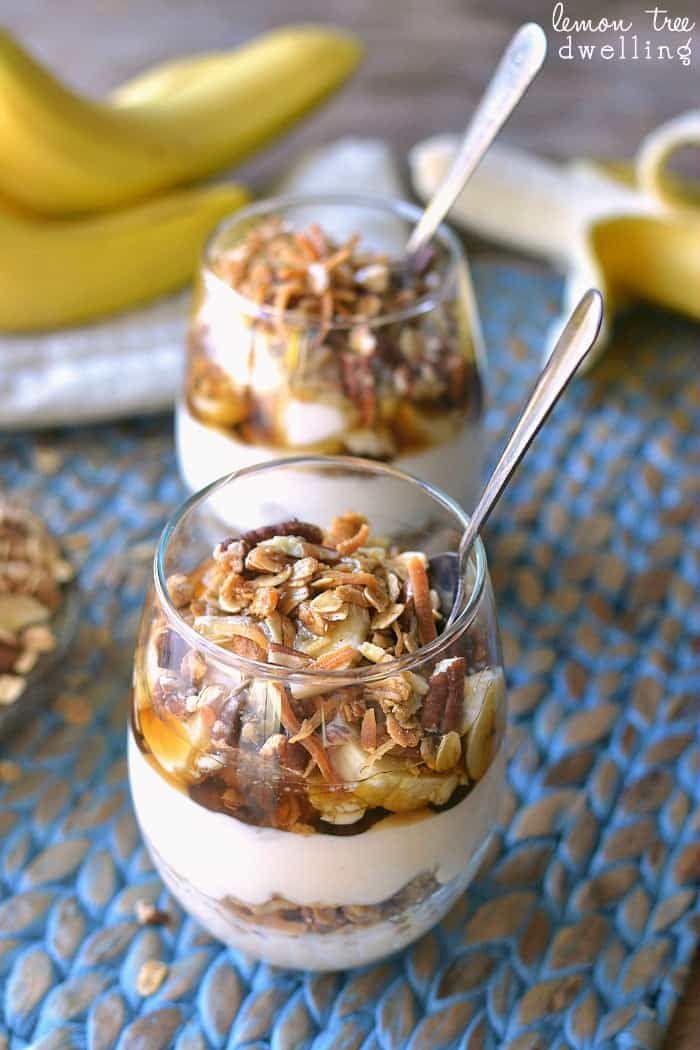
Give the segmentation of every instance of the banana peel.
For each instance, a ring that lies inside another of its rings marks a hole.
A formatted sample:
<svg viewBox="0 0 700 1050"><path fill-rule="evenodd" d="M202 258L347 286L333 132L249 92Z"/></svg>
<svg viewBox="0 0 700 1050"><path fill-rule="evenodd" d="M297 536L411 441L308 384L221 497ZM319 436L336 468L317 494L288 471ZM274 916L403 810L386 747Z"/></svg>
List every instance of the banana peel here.
<svg viewBox="0 0 700 1050"><path fill-rule="evenodd" d="M609 341L614 313L634 301L647 300L700 321L700 195L696 185L677 179L668 172L669 161L680 148L700 145L700 109L682 115L656 129L643 141L634 166L578 161L562 167L508 146L494 144L456 202L450 216L456 223L482 237L544 260L566 273L563 315L552 325L547 342L547 355L570 311L588 287L598 287L606 303L605 319L594 349L583 364L588 368L600 355ZM409 158L413 186L420 197L429 198L454 157L458 139L439 135L415 146Z"/></svg>
<svg viewBox="0 0 700 1050"><path fill-rule="evenodd" d="M339 87L356 67L362 51L353 35L323 26L290 26L264 35L240 49L166 63L118 89L107 102L92 101L72 91L38 62L6 31L0 31L0 191L37 213L53 216L82 214L121 207L208 176L241 161L297 121Z"/></svg>
<svg viewBox="0 0 700 1050"><path fill-rule="evenodd" d="M23 332L82 322L143 303L181 287L193 276L204 241L215 223L247 202L249 193L237 184L180 190L136 206L99 216L53 220L32 217L0 207L0 241L4 249L0 266L0 330Z"/></svg>

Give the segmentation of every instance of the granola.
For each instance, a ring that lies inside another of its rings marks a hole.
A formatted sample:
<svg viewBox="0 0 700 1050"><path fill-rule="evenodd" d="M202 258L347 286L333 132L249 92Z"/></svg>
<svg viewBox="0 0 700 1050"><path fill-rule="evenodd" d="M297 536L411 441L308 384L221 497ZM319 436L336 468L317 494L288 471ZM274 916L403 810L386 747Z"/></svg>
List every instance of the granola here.
<svg viewBox="0 0 700 1050"><path fill-rule="evenodd" d="M41 519L24 508L0 498L0 705L13 705L25 691L28 676L39 663L43 655L54 650L56 642L51 623L63 600L63 587L74 575L70 563L64 558L56 541L49 533Z"/></svg>
<svg viewBox="0 0 700 1050"><path fill-rule="evenodd" d="M445 619L436 593L430 586L426 554L404 549L372 536L368 520L349 512L334 519L326 531L311 523L291 521L221 540L211 558L189 575L170 576L167 587L179 618L207 642L196 647L169 625L163 612L147 629L135 694L134 727L139 744L169 776L176 776L196 802L246 822L301 834L344 834L361 832L385 815L440 808L454 804L488 771L503 732L503 676L500 668L486 665L478 646L420 660L420 649L434 641ZM231 653L247 666L233 671L224 656ZM418 654L409 671L396 658Z"/></svg>
<svg viewBox="0 0 700 1050"><path fill-rule="evenodd" d="M219 253L213 268L217 278L204 286L204 300L190 327L187 399L192 414L203 422L226 430L243 443L363 455L385 460L451 440L481 408L481 388L459 283L450 276L446 250L439 244L425 253L420 265L409 270L392 262L388 255L364 249L359 234L337 243L317 223L296 231L280 217L268 217L252 227L238 244ZM241 298L231 299L231 288Z"/></svg>

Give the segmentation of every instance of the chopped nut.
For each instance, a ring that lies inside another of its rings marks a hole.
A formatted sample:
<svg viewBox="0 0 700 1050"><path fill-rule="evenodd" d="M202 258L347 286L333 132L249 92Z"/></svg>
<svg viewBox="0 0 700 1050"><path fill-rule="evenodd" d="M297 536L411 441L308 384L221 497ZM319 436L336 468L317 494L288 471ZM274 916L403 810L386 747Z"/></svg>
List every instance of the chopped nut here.
<svg viewBox="0 0 700 1050"><path fill-rule="evenodd" d="M10 783L19 779L22 772L21 766L17 763L9 760L0 760L0 783Z"/></svg>
<svg viewBox="0 0 700 1050"><path fill-rule="evenodd" d="M39 659L39 652L31 649L26 649L16 658L13 669L17 674L26 675L30 673L36 665Z"/></svg>
<svg viewBox="0 0 700 1050"><path fill-rule="evenodd" d="M230 538L218 544L214 551L214 559L225 567L230 572L237 574L243 573L245 557L248 552L248 546L244 540Z"/></svg>
<svg viewBox="0 0 700 1050"><path fill-rule="evenodd" d="M168 973L169 967L164 961L156 959L146 959L142 965L137 976L136 983L136 990L140 996L145 997L152 995L161 987Z"/></svg>
<svg viewBox="0 0 700 1050"><path fill-rule="evenodd" d="M20 697L26 686L26 682L24 678L20 676L9 674L0 674L0 705L4 705L8 706L14 703Z"/></svg>
<svg viewBox="0 0 700 1050"><path fill-rule="evenodd" d="M311 543L318 544L323 542L323 531L315 525L292 519L292 520L252 530L244 534L242 541L249 546L252 547L266 540L279 536L299 536Z"/></svg>
<svg viewBox="0 0 700 1050"><path fill-rule="evenodd" d="M60 696L55 702L52 709L63 718L65 722L71 725L87 725L92 721L93 711L89 702L82 696L68 694Z"/></svg>
<svg viewBox="0 0 700 1050"><path fill-rule="evenodd" d="M156 907L153 903L143 899L136 900L134 909L137 921L141 925L163 925L168 923L170 919L169 913Z"/></svg>
<svg viewBox="0 0 700 1050"><path fill-rule="evenodd" d="M200 652L194 649L191 649L186 652L181 661L180 666L180 674L183 680L188 681L197 686L202 682L207 672L207 664L205 659Z"/></svg>
<svg viewBox="0 0 700 1050"><path fill-rule="evenodd" d="M280 593L275 587L261 588L254 592L254 596L249 606L248 611L250 615L264 619L270 617L277 607L280 599Z"/></svg>
<svg viewBox="0 0 700 1050"><path fill-rule="evenodd" d="M176 608L181 608L188 604L192 599L193 595L193 586L188 576L181 574L174 574L167 578L166 584L169 596Z"/></svg>
<svg viewBox="0 0 700 1050"><path fill-rule="evenodd" d="M28 649L38 653L44 653L52 651L56 645L56 639L50 627L43 625L34 625L25 629L22 636L23 645Z"/></svg>
<svg viewBox="0 0 700 1050"><path fill-rule="evenodd" d="M7 673L12 671L22 651L19 644L15 640L10 641L0 640L0 673Z"/></svg>
<svg viewBox="0 0 700 1050"><path fill-rule="evenodd" d="M388 712L386 721L387 730L391 738L402 747L413 747L417 746L421 738L421 732L419 726L404 726L400 724L394 713Z"/></svg>

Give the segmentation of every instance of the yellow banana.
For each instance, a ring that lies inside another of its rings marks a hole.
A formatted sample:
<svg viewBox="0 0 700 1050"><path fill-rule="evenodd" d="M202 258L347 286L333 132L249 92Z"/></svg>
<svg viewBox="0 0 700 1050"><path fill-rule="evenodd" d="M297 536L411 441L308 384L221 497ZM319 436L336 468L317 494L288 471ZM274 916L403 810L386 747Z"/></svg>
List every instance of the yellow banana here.
<svg viewBox="0 0 700 1050"><path fill-rule="evenodd" d="M220 186L182 190L130 208L103 215L74 219L27 218L4 208L0 213L0 331L26 331L78 323L145 302L183 286L192 276L205 238L216 221L244 204L249 197L243 188L232 183Z"/></svg>
<svg viewBox="0 0 700 1050"><path fill-rule="evenodd" d="M276 30L237 50L176 61L147 73L116 92L112 101L93 102L70 90L37 62L6 31L0 34L0 191L43 215L63 215L105 210L138 201L156 193L212 174L241 160L282 131L340 86L359 62L360 46L353 36L327 27L301 26Z"/></svg>

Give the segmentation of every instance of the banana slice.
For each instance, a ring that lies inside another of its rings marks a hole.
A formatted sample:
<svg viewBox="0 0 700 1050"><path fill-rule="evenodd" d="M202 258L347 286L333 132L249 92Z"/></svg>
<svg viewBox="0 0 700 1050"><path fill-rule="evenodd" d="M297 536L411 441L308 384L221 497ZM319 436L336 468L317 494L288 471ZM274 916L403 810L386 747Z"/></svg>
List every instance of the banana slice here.
<svg viewBox="0 0 700 1050"><path fill-rule="evenodd" d="M360 799L352 792L348 790L329 790L327 786L321 785L310 785L308 791L309 800L324 821L337 825L347 825L355 823L363 817L366 811L366 807Z"/></svg>
<svg viewBox="0 0 700 1050"><path fill-rule="evenodd" d="M296 645L302 651L315 658L343 647L348 646L358 650L366 638L369 631L370 612L364 607L350 604L348 608L348 616L343 620L328 623L327 634L304 639L298 639Z"/></svg>
<svg viewBox="0 0 700 1050"><path fill-rule="evenodd" d="M406 812L422 808L430 803L441 805L448 801L458 782L457 774L416 773L409 770L402 761L386 757L373 763L368 763L368 757L357 741L351 740L333 750L333 767L339 777L351 787L353 793L367 808L380 806L393 812Z"/></svg>
<svg viewBox="0 0 700 1050"><path fill-rule="evenodd" d="M505 695L505 687L503 673L501 667L488 667L481 671L465 677L464 682L464 698L461 723L458 730L461 736L466 734L474 724L488 695L493 695L493 699L497 709L502 706Z"/></svg>
<svg viewBox="0 0 700 1050"><path fill-rule="evenodd" d="M499 735L498 728L499 704L503 694L503 680L501 674L500 683L496 680L485 690L480 710L469 732L467 740L466 759L467 772L472 780L477 781L481 779L489 768L495 754Z"/></svg>
<svg viewBox="0 0 700 1050"><path fill-rule="evenodd" d="M457 785L458 779L455 774L445 775L429 773L413 774L404 767L388 769L381 768L390 761L387 759L379 762L370 776L356 784L354 791L357 796L369 806L380 806L393 812L406 812L422 808L430 803L438 805L446 804Z"/></svg>

